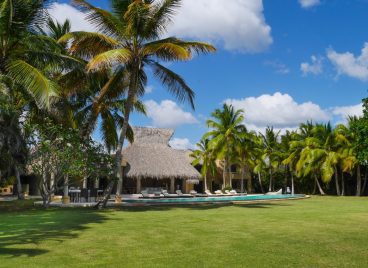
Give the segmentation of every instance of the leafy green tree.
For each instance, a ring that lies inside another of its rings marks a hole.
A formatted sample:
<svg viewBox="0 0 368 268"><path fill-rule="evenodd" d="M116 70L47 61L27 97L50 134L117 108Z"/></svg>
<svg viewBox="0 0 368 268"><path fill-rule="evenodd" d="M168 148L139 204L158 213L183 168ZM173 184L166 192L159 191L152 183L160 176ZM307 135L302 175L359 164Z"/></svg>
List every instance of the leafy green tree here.
<svg viewBox="0 0 368 268"><path fill-rule="evenodd" d="M233 106L231 105L224 104L222 109L216 109L211 115L213 119L207 120L207 125L211 130L205 134L204 138L210 138L210 142L209 146L214 152L217 156L218 159L222 160L224 164L223 169L223 188L230 186L231 188L231 159L234 157L236 140L238 140L241 134L241 133L245 131L245 127L242 123L244 119L243 110L235 110ZM226 175L228 174L229 177L228 182L228 186L227 184Z"/></svg>
<svg viewBox="0 0 368 268"><path fill-rule="evenodd" d="M123 79L127 82L127 86L122 88L115 94L127 94L127 100L124 113L125 119L120 132L115 158L114 168L118 178L121 178L121 153L126 135L131 111L135 101L144 94L147 83L147 68L151 69L155 77L180 101L187 101L193 106L194 92L179 75L163 65L162 62L185 61L191 59L193 52L204 53L216 51L214 47L206 43L186 41L173 37L161 39L181 2L180 0L166 0L162 1L142 0L110 0L112 13L95 7L83 0L74 0L75 4L85 12L89 21L97 27L98 32L74 32L66 34L58 42L70 42L70 51L73 55L87 59L91 59L86 67L90 73L101 70L111 70L113 74L110 81ZM106 192L110 193L114 184L110 184ZM105 205L110 194L106 194ZM110 90L107 83L106 91Z"/></svg>
<svg viewBox="0 0 368 268"><path fill-rule="evenodd" d="M111 156L104 152L103 148L89 139L85 139L80 136L78 131L55 124L51 121L40 124L33 124L26 127L30 133L29 145L32 149L29 165L33 173L41 178L41 184L40 188L44 207L47 208L52 200L52 197L59 188L60 182L64 181L64 196L68 196L67 187L69 183L69 177L75 177L80 178L85 176L98 178L101 177L112 177L112 161Z"/></svg>

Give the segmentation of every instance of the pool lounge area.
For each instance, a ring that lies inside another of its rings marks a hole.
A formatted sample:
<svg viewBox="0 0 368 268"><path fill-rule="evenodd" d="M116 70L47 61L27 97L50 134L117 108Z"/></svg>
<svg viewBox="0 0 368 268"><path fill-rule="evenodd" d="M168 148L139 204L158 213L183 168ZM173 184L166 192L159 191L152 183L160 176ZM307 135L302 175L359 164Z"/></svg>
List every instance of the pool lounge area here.
<svg viewBox="0 0 368 268"><path fill-rule="evenodd" d="M271 195L257 194L252 195L232 196L212 196L206 197L178 198L169 198L147 199L142 198L136 199L124 199L122 205L159 205L182 204L191 204L191 205L207 203L231 203L246 202L269 201L284 200L297 199L308 198L309 196L302 194L293 194L295 195L287 194Z"/></svg>

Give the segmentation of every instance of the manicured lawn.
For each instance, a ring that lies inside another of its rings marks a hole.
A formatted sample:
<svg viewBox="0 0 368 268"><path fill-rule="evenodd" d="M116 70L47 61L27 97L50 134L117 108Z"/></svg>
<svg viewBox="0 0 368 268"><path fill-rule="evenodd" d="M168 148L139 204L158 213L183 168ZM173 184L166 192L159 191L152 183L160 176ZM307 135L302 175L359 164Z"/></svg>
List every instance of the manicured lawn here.
<svg viewBox="0 0 368 268"><path fill-rule="evenodd" d="M340 197L312 197L311 199L262 204L225 206L173 207L158 207L117 210L97 211L89 209L50 209L46 211L25 206L21 207L14 211L10 203L0 202L0 267L199 267L286 267L368 267L368 198Z"/></svg>

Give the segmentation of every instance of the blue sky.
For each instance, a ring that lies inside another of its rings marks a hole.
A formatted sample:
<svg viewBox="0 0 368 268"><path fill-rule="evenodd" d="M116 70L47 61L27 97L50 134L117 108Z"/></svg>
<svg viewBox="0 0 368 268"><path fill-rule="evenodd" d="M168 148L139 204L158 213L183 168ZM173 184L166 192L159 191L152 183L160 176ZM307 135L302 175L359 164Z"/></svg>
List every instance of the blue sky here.
<svg viewBox="0 0 368 268"><path fill-rule="evenodd" d="M311 119L315 121L331 121L335 123L343 122L347 114L361 114L361 99L367 96L368 82L368 34L367 27L368 0L353 0L349 1L331 0L236 0L229 1L213 0L183 0L183 6L178 11L174 26L169 28L169 34L189 39L199 39L210 42L216 46L218 50L215 54L195 57L191 62L169 64L170 68L183 76L196 93L196 111L191 110L188 105L179 103L153 78L149 79L148 94L142 99L147 103L148 117L133 114L131 124L142 126L172 127L176 129L174 137L174 145L178 147L188 147L197 142L206 130L205 122L213 110L220 107L225 101L245 110L245 122L249 128L261 131L269 124L278 129L293 129L301 122ZM91 30L83 19L83 15L69 5L67 0L53 6L50 14L60 21L69 16L73 25L73 30ZM108 1L90 1L94 4L108 9ZM95 138L100 135L96 131Z"/></svg>

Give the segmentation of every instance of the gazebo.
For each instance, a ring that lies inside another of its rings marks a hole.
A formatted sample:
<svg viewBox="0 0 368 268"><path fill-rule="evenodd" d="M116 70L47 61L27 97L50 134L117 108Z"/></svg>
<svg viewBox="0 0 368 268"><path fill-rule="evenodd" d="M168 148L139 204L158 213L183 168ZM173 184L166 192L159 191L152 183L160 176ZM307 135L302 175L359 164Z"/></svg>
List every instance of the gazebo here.
<svg viewBox="0 0 368 268"><path fill-rule="evenodd" d="M134 142L122 151L123 182L123 186L124 190L133 193L139 193L145 188L149 190L151 188L165 188L171 192L175 191L179 187L183 192L187 192L193 188L193 184L198 184L202 175L191 165L190 152L186 150L178 150L174 149L169 146L169 141L174 133L173 129L152 128L142 127L134 127Z"/></svg>

